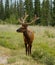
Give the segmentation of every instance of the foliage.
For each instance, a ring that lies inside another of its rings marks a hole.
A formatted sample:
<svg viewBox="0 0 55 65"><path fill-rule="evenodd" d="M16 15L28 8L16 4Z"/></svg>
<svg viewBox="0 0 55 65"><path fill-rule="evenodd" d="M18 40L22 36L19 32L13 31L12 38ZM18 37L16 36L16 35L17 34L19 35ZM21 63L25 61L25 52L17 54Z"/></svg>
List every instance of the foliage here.
<svg viewBox="0 0 55 65"><path fill-rule="evenodd" d="M50 0L44 0L42 4L42 8L41 13L42 16L41 17L42 22L40 23L43 25L49 25L50 23L50 18L51 14L50 16L50 11L49 4L50 6L49 1Z"/></svg>
<svg viewBox="0 0 55 65"><path fill-rule="evenodd" d="M6 49L3 50L6 50L4 52L2 51L0 47L0 55L1 53L7 56L9 53L10 56L8 58L8 63L10 64L15 63L12 65L15 65L16 61L17 62L19 63L16 65L20 64L18 65L34 65L35 62L35 65L38 65L36 64L41 65L54 65L55 63L55 28L50 26L47 27L43 26L30 26L30 28L34 30L35 34L34 32L35 36L32 46L32 55L30 56L26 56L25 53L25 49L24 44L23 37L22 33L18 33L17 34L16 29L20 27L19 25L0 25L0 46ZM8 53L7 51L9 49ZM4 53L5 52L7 53L5 53Z"/></svg>
<svg viewBox="0 0 55 65"><path fill-rule="evenodd" d="M33 56L34 60L38 60L36 61L43 63L47 65L54 65L55 63L55 58L54 60L55 56L54 56L49 52L52 52L52 50L50 50L50 48L45 44L42 45L41 42L38 46L37 48L36 46L36 49L32 55L32 58Z"/></svg>
<svg viewBox="0 0 55 65"><path fill-rule="evenodd" d="M48 26L48 25L52 25L53 26L55 25L55 0L52 1L52 0L44 0L42 1L42 4L40 0L35 0L33 1L33 0L25 0L24 2L23 0L19 0L19 1L18 0L14 0L14 2L12 0L9 1L9 0L4 0L4 3L3 3L3 0L1 0L1 2L0 2L0 19L3 20L3 22L6 21L6 23L11 23L10 21L12 21L12 19L14 20L12 23L12 25L14 23L16 24L16 22L18 20L18 18L24 17L24 14L25 12L29 15L27 19L28 22L30 22L33 18L35 14L41 18L38 21L35 22L35 24L39 24L39 25L47 25ZM15 16L15 20L12 18L13 16ZM8 19L8 21L6 21ZM9 19L11 20L9 21ZM52 5L54 5L52 6ZM12 17L11 16L12 16ZM11 18L10 18L11 17ZM16 20L16 21L15 20ZM15 22L14 21L15 21Z"/></svg>
<svg viewBox="0 0 55 65"><path fill-rule="evenodd" d="M40 0L35 0L34 6L35 5L34 11L34 15L35 13L37 17L41 17L41 13L40 9L41 11ZM36 24L40 24L40 20L39 20L34 23Z"/></svg>
<svg viewBox="0 0 55 65"><path fill-rule="evenodd" d="M19 49L20 42L20 40L18 44L18 40L15 39L15 36L16 35L18 34L13 35L15 34L11 33L11 34L8 32L6 32L2 33L4 32L0 33L1 34L0 37L0 45L11 49ZM15 42L13 41L16 40ZM2 36L2 34L3 34L3 35ZM18 35L18 37L19 37L19 36ZM12 38L13 38L13 39L12 40Z"/></svg>
<svg viewBox="0 0 55 65"><path fill-rule="evenodd" d="M10 16L10 18L5 19L5 22L12 24L17 24L18 22L14 14Z"/></svg>
<svg viewBox="0 0 55 65"><path fill-rule="evenodd" d="M28 21L29 23L32 19L34 14L33 5L33 1L31 0L25 0L25 13L26 11L29 16L28 19ZM31 10L31 11L30 12L30 10Z"/></svg>
<svg viewBox="0 0 55 65"><path fill-rule="evenodd" d="M53 9L53 22L52 20L51 24L53 27L55 24L55 0L54 0L53 5L54 6Z"/></svg>
<svg viewBox="0 0 55 65"><path fill-rule="evenodd" d="M3 4L3 0L0 0L0 19L3 19L4 21L4 9Z"/></svg>
<svg viewBox="0 0 55 65"><path fill-rule="evenodd" d="M9 5L9 0L6 0L5 5L5 19L10 17Z"/></svg>
<svg viewBox="0 0 55 65"><path fill-rule="evenodd" d="M19 6L18 10L19 8L18 12L19 11L18 13L20 14L18 15L20 19L22 17L24 16L24 4L22 0L19 0L18 8Z"/></svg>
<svg viewBox="0 0 55 65"><path fill-rule="evenodd" d="M35 6L35 11L34 11L37 16L40 16L40 0L35 0L35 4L34 2Z"/></svg>

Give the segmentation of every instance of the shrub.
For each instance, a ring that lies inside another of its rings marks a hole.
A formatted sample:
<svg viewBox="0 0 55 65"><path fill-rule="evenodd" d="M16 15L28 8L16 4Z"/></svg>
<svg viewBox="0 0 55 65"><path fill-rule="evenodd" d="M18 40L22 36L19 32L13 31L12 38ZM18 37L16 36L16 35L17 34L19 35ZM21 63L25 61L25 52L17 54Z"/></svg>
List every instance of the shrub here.
<svg viewBox="0 0 55 65"><path fill-rule="evenodd" d="M54 58L50 55L45 55L45 57L43 59L45 64L48 65L54 65Z"/></svg>
<svg viewBox="0 0 55 65"><path fill-rule="evenodd" d="M6 24L17 24L18 22L18 21L15 15L14 14L9 17L11 18L6 18L4 22L6 22Z"/></svg>
<svg viewBox="0 0 55 65"><path fill-rule="evenodd" d="M55 57L51 55L48 51L40 47L38 48L36 48L36 49L32 55L33 59L39 61L37 62L43 63L47 65L54 65L55 59L54 60Z"/></svg>

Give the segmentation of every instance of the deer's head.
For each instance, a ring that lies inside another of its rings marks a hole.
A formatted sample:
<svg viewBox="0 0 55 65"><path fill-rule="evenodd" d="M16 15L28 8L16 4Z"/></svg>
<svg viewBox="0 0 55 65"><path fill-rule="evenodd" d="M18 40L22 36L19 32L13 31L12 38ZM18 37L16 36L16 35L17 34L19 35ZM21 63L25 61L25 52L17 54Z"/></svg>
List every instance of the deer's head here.
<svg viewBox="0 0 55 65"><path fill-rule="evenodd" d="M28 25L34 22L40 18L35 15L34 19L29 23L24 23L26 22L26 18L29 16L25 13L25 14L24 18L18 19L19 21L22 25L18 30L17 28L17 32L23 32L27 31L27 29Z"/></svg>

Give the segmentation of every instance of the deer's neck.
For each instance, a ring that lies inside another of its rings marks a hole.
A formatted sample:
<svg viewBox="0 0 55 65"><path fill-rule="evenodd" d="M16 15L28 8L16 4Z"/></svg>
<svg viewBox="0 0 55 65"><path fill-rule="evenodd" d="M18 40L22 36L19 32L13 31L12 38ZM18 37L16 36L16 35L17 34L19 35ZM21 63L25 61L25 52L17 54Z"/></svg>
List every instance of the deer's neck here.
<svg viewBox="0 0 55 65"><path fill-rule="evenodd" d="M28 42L30 39L28 34L28 30L27 29L24 33L23 31L23 34L25 38L25 40L26 38Z"/></svg>

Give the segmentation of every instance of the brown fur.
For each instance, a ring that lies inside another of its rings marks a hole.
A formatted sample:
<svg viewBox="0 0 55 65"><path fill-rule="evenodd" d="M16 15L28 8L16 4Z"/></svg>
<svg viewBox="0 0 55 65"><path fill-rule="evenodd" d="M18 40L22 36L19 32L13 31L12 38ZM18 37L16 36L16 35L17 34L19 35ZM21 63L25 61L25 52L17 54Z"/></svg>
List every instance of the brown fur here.
<svg viewBox="0 0 55 65"><path fill-rule="evenodd" d="M25 24L23 25L21 25L23 26L18 29L17 28L17 32L22 32L24 37L24 41L26 50L26 56L27 54L30 55L31 53L31 51L32 43L34 39L34 35L33 31L32 31L26 27L29 27Z"/></svg>

